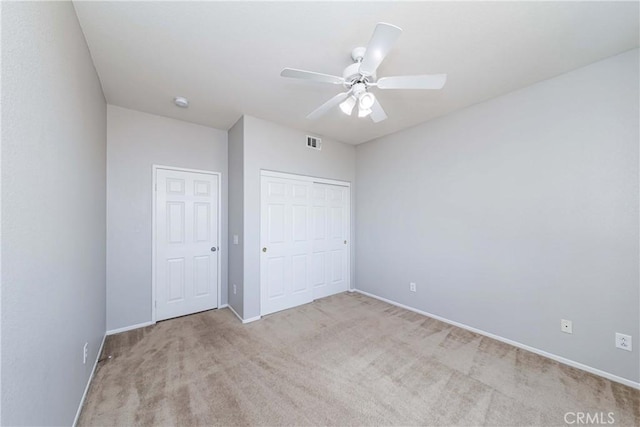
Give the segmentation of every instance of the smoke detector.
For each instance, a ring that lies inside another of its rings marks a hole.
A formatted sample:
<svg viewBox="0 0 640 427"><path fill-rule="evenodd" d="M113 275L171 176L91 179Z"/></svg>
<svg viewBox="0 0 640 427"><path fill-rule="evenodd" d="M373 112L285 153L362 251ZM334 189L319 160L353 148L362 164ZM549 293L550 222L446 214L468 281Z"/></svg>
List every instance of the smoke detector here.
<svg viewBox="0 0 640 427"><path fill-rule="evenodd" d="M183 108L188 108L189 104L189 100L184 97L179 96L174 98L174 102L176 106Z"/></svg>

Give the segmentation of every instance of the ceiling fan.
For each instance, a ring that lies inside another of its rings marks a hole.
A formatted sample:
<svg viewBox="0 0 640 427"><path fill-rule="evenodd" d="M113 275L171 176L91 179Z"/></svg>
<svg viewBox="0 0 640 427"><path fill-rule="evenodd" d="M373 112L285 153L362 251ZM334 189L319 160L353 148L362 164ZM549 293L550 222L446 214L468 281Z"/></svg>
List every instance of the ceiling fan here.
<svg viewBox="0 0 640 427"><path fill-rule="evenodd" d="M386 23L378 23L367 47L356 47L351 54L354 63L345 68L342 77L291 68L284 68L280 75L286 77L339 85L343 85L346 91L338 94L323 104L307 116L308 119L316 119L323 115L338 104L345 114L350 116L356 104L358 105L358 117L364 117L369 116L376 123L384 120L388 117L382 107L370 89L377 87L379 89L441 89L446 81L447 75L445 74L384 77L376 80L376 70L390 50L402 31L399 27Z"/></svg>

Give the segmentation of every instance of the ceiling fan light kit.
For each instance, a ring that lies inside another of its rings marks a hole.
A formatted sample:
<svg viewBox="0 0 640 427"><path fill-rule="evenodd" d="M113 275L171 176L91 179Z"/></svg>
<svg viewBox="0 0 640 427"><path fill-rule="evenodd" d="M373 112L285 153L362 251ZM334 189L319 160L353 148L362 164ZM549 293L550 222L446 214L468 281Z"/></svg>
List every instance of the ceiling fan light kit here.
<svg viewBox="0 0 640 427"><path fill-rule="evenodd" d="M373 105L375 101L375 97L372 93L366 92L362 94L361 94L359 98L359 109L370 110Z"/></svg>
<svg viewBox="0 0 640 427"><path fill-rule="evenodd" d="M369 116L372 112L372 110L370 109L365 109L359 108L358 113L358 117L361 118Z"/></svg>
<svg viewBox="0 0 640 427"><path fill-rule="evenodd" d="M385 23L378 23L367 47L356 47L351 54L354 63L344 69L342 77L291 68L284 68L280 76L317 82L343 85L347 91L336 95L308 115L307 119L317 119L338 105L343 113L351 115L357 102L359 118L370 116L374 123L385 120L387 115L373 93L368 90L376 87L383 90L390 89L441 89L446 82L446 74L385 77L377 80L376 71L379 66L391 49L402 31L399 27Z"/></svg>
<svg viewBox="0 0 640 427"><path fill-rule="evenodd" d="M340 108L343 113L347 115L351 115L356 103L356 100L354 96L349 96L347 99L340 104Z"/></svg>

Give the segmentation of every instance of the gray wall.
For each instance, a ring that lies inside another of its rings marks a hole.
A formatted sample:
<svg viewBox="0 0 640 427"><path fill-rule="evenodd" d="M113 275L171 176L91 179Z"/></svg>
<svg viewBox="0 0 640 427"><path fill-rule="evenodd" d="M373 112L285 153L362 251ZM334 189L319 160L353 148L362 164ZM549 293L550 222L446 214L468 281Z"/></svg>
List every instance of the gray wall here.
<svg viewBox="0 0 640 427"><path fill-rule="evenodd" d="M229 176L229 279L228 295L229 304L239 316L243 318L243 305L244 261L243 257L244 251L244 223L243 219L244 205L243 201L244 195L244 117L241 117L228 132ZM238 235L238 244L233 243L233 235ZM237 287L234 295L233 288L234 283Z"/></svg>
<svg viewBox="0 0 640 427"><path fill-rule="evenodd" d="M221 262L222 292L221 305L227 302L227 132L216 129L109 105L107 109L108 130L107 137L107 329L111 330L151 321L151 305L152 285L151 281L152 195L152 164L222 172L222 233L220 237L222 256Z"/></svg>
<svg viewBox="0 0 640 427"><path fill-rule="evenodd" d="M357 288L635 381L639 381L639 344L630 353L614 348L614 332L627 333L640 343L639 299L639 204L638 169L639 113L638 50L633 50L428 123L357 147L357 233L356 250ZM573 335L560 332L560 318L573 320ZM417 282L417 293L409 293L409 281Z"/></svg>
<svg viewBox="0 0 640 427"><path fill-rule="evenodd" d="M2 425L72 425L105 332L105 220L106 106L99 81L71 2L14 2L2 4L2 347ZM87 364L83 364L83 345L89 343Z"/></svg>
<svg viewBox="0 0 640 427"><path fill-rule="evenodd" d="M306 133L281 126L274 123L244 115L244 247L243 318L249 319L260 315L260 173L261 169L333 179L355 183L355 147L350 145L324 138L321 152L306 147ZM355 186L352 184L352 237L354 234ZM352 273L353 269L353 251L352 253Z"/></svg>

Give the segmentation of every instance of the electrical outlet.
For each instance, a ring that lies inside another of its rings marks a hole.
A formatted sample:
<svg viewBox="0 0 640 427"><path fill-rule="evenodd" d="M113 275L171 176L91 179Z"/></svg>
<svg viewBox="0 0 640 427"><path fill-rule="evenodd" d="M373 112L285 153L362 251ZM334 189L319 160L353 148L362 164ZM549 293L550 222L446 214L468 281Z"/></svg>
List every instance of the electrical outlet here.
<svg viewBox="0 0 640 427"><path fill-rule="evenodd" d="M237 293L237 289L236 284L233 284L233 294L236 295Z"/></svg>
<svg viewBox="0 0 640 427"><path fill-rule="evenodd" d="M233 235L233 243L234 245L238 245L239 243L239 236L237 235Z"/></svg>
<svg viewBox="0 0 640 427"><path fill-rule="evenodd" d="M415 292L417 291L416 288L416 283L414 282L410 282L410 290L411 292Z"/></svg>
<svg viewBox="0 0 640 427"><path fill-rule="evenodd" d="M572 334L572 321L563 319L561 319L561 331L567 333Z"/></svg>
<svg viewBox="0 0 640 427"><path fill-rule="evenodd" d="M632 351L632 336L619 333L615 333L615 339L616 347L624 350L631 351Z"/></svg>
<svg viewBox="0 0 640 427"><path fill-rule="evenodd" d="M85 342L83 349L83 364L86 364L87 359L88 355L88 342Z"/></svg>

